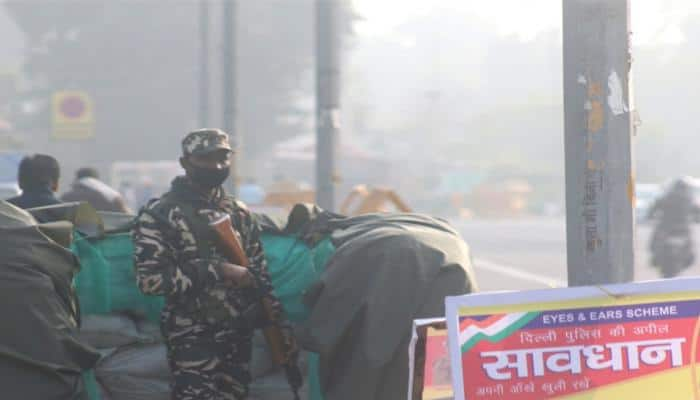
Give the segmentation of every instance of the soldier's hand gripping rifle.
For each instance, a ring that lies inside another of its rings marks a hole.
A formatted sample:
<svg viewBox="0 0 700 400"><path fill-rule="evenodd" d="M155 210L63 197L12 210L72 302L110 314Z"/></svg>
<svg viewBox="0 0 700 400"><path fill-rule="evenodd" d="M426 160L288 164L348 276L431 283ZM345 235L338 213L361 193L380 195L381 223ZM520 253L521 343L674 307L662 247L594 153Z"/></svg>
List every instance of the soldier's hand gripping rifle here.
<svg viewBox="0 0 700 400"><path fill-rule="evenodd" d="M287 346L295 346L294 342L287 344L279 320L280 316L275 312L271 299L261 292L260 300L265 316L266 322L263 332L274 362L284 368L290 385L295 396L295 400L299 399L298 391L304 382L296 359L290 359L291 349ZM250 267L248 258L234 230L228 213L217 217L209 224L215 232L219 242L220 249L231 263L247 268ZM253 285L260 289L257 279L253 279ZM250 271L253 276L256 275Z"/></svg>

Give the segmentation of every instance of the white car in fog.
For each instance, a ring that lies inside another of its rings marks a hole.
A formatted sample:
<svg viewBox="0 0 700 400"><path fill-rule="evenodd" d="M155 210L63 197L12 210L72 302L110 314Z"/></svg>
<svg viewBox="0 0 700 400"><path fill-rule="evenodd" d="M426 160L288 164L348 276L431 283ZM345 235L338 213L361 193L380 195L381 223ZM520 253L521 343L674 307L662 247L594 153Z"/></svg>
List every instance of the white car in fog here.
<svg viewBox="0 0 700 400"><path fill-rule="evenodd" d="M0 183L0 200L6 200L12 197L16 196L20 194L20 190L17 184L12 182L6 183Z"/></svg>
<svg viewBox="0 0 700 400"><path fill-rule="evenodd" d="M19 195L21 191L16 181L18 167L23 156L22 153L11 151L0 151L0 200L4 200Z"/></svg>
<svg viewBox="0 0 700 400"><path fill-rule="evenodd" d="M648 222L648 212L650 208L654 203L663 193L663 187L658 184L648 183L636 184L636 204L635 209L637 222Z"/></svg>

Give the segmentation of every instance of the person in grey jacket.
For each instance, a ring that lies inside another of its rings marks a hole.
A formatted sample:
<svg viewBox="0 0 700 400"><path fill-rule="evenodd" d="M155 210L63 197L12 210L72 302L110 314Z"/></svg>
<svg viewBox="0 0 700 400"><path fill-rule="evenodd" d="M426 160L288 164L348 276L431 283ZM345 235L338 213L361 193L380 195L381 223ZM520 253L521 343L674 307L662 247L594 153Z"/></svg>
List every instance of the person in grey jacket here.
<svg viewBox="0 0 700 400"><path fill-rule="evenodd" d="M92 205L97 211L103 211L127 213L131 212L125 203L121 194L100 180L98 173L94 168L85 167L78 170L76 174L76 179L72 185L71 190L64 194L61 198L62 201L67 202L85 201Z"/></svg>

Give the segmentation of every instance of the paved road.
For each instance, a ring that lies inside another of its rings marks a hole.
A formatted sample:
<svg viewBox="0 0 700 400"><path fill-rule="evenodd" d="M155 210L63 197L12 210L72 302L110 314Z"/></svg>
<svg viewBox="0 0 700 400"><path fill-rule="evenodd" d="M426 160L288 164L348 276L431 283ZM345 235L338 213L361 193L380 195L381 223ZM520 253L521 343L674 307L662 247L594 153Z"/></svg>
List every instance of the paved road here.
<svg viewBox="0 0 700 400"><path fill-rule="evenodd" d="M453 221L471 248L475 263L478 282L482 290L510 290L531 289L565 285L566 279L566 246L565 223L563 219L528 218L516 220L499 220ZM658 273L648 265L649 256L647 248L652 226L640 225L637 229L637 251L635 273L635 281L657 279ZM700 276L700 263L686 271L683 275L689 276L696 275ZM700 228L696 226L696 254L700 255Z"/></svg>

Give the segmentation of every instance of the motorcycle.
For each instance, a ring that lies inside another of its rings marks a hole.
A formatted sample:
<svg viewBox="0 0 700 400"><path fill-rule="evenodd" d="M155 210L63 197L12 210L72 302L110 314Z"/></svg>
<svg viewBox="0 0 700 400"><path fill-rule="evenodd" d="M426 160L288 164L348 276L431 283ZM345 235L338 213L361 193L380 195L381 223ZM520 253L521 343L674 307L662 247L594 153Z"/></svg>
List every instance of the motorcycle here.
<svg viewBox="0 0 700 400"><path fill-rule="evenodd" d="M660 274L664 278L672 278L677 276L692 265L695 258L693 246L693 241L690 232L683 230L676 230L668 232L658 232L658 236L654 238L652 246L652 264L659 269Z"/></svg>
<svg viewBox="0 0 700 400"><path fill-rule="evenodd" d="M655 201L647 212L650 220L658 219L652 238L650 249L652 254L652 265L658 269L663 278L670 278L675 277L693 265L695 258L692 231L692 224L700 221L700 206L696 192L698 187L696 180L688 177L683 177L676 180L663 196Z"/></svg>

